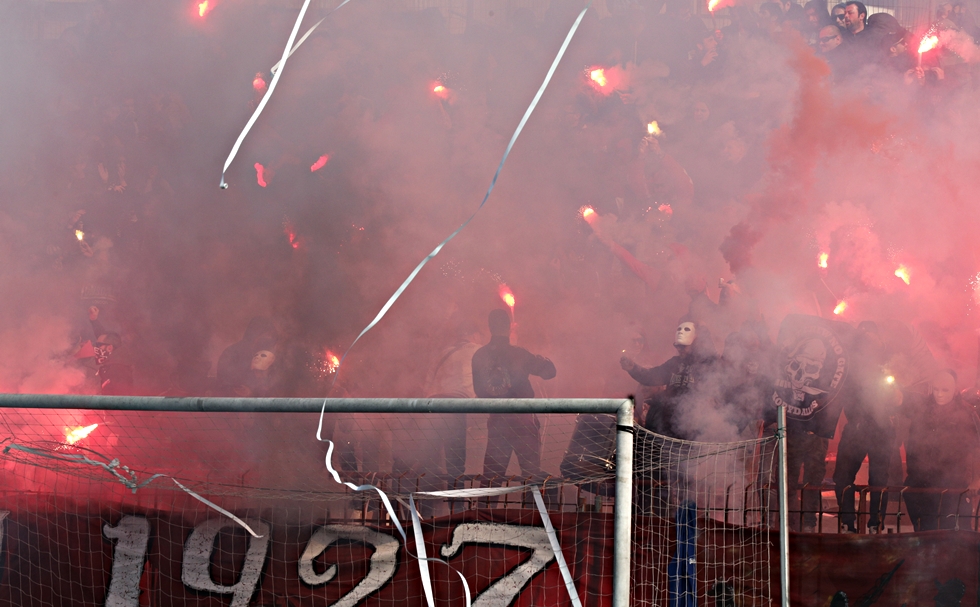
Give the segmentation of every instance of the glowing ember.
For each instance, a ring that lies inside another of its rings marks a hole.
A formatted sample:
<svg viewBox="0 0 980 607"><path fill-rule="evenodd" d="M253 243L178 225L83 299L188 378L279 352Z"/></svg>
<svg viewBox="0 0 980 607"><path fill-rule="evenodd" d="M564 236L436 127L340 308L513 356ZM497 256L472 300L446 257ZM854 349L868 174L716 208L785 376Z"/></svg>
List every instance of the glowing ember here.
<svg viewBox="0 0 980 607"><path fill-rule="evenodd" d="M596 212L593 207L589 206L585 206L580 209L580 213L583 219L587 222L591 224L597 217Z"/></svg>
<svg viewBox="0 0 980 607"><path fill-rule="evenodd" d="M600 87L605 87L608 82L606 77L604 68L596 68L589 72L590 79L594 82Z"/></svg>
<svg viewBox="0 0 980 607"><path fill-rule="evenodd" d="M895 276L901 278L906 285L910 284L910 273L907 267L901 264L895 271Z"/></svg>
<svg viewBox="0 0 980 607"><path fill-rule="evenodd" d="M895 377L890 375L885 378L885 382L890 385L893 385L895 382Z"/></svg>
<svg viewBox="0 0 980 607"><path fill-rule="evenodd" d="M252 83L253 89L256 91L261 92L266 90L267 84L263 78L261 74L257 73Z"/></svg>
<svg viewBox="0 0 980 607"><path fill-rule="evenodd" d="M325 353L326 368L328 373L334 373L338 370L340 365L340 361L339 357L335 354L328 350Z"/></svg>
<svg viewBox="0 0 980 607"><path fill-rule="evenodd" d="M66 428L66 433L65 440L66 444L73 445L77 443L80 440L85 438L98 427L99 424L93 424L85 427L78 427L71 429Z"/></svg>
<svg viewBox="0 0 980 607"><path fill-rule="evenodd" d="M928 35L923 37L917 52L921 55L936 48L939 41L936 35Z"/></svg>
<svg viewBox="0 0 980 607"><path fill-rule="evenodd" d="M84 240L85 235L83 231L81 230L76 229L75 232L75 237L80 241Z"/></svg>
<svg viewBox="0 0 980 607"><path fill-rule="evenodd" d="M326 165L329 160L329 155L326 154L319 157L315 163L310 168L311 172L314 172L322 168Z"/></svg>
<svg viewBox="0 0 980 607"><path fill-rule="evenodd" d="M660 137L663 133L657 121L652 121L647 124L647 133L656 137Z"/></svg>
<svg viewBox="0 0 980 607"><path fill-rule="evenodd" d="M265 169L263 165L259 163L255 163L254 167L256 171L257 184L263 188L267 187L267 182L265 181L264 174Z"/></svg>
<svg viewBox="0 0 980 607"><path fill-rule="evenodd" d="M818 256L818 267L825 270L828 266L829 253L821 252Z"/></svg>
<svg viewBox="0 0 980 607"><path fill-rule="evenodd" d="M507 306L513 310L516 302L514 295L510 288L505 284L501 284L499 290L499 294L501 298Z"/></svg>
<svg viewBox="0 0 980 607"><path fill-rule="evenodd" d="M205 0L197 5L198 11L198 15L202 18L206 16L206 14L210 12L211 8L209 4L209 0Z"/></svg>
<svg viewBox="0 0 980 607"><path fill-rule="evenodd" d="M841 300L836 306L833 311L834 315L839 315L843 313L847 308L847 304L845 301Z"/></svg>
<svg viewBox="0 0 980 607"><path fill-rule="evenodd" d="M658 207L658 211L662 213L668 217L671 217L673 211L671 205L667 204L663 204Z"/></svg>
<svg viewBox="0 0 980 607"><path fill-rule="evenodd" d="M434 94L435 93L441 93L445 91L446 90L444 86L442 85L436 85L433 89Z"/></svg>
<svg viewBox="0 0 980 607"><path fill-rule="evenodd" d="M436 96L442 99L447 99L449 95L449 89L441 83L438 83L433 86L432 91Z"/></svg>

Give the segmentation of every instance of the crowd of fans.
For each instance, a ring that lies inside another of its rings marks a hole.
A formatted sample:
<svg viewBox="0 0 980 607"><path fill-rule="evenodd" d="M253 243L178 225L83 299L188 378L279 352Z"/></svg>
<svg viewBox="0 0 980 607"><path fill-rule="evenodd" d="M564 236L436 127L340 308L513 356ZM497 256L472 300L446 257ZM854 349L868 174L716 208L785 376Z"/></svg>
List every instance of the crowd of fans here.
<svg viewBox="0 0 980 607"><path fill-rule="evenodd" d="M352 371L330 391L339 360L323 344L350 341L375 299L346 291L325 304L316 283L360 278L360 263L382 266L402 251L370 233L391 234L400 219L367 184L384 177L356 171L389 137L383 134L393 116L408 111L419 126L406 138L425 147L432 166L451 167L455 174L478 174L461 161L477 140L506 141L539 83L538 72L511 66L547 65L577 10L554 0L540 21L528 10L515 10L500 27L473 20L462 34L450 34L439 10L383 15L372 39L414 43L407 65L346 56L322 90L311 86L298 103L318 118L277 129L266 119L256 128L257 149L242 152L231 194L214 189L221 150L201 147L204 139L230 140L208 85L217 70L197 69L185 80L178 62L132 61L144 44L132 12L118 12L119 2L92 2L87 16L31 57L60 85L34 84L42 102L15 99L14 106L30 107L23 130L13 129L13 140L25 142L24 151L0 171L0 187L11 204L0 212L7 275L75 308L69 348L59 356L84 377L83 384L39 386L86 393L247 396L475 395L467 369L477 347L487 340L481 317L498 284L465 296L451 292L451 312L413 334L419 355L383 358ZM645 342L646 328L686 314L693 326L734 335L725 341L725 359L739 380L725 382L721 401L760 403L767 363L744 353L764 351L769 336L756 324L738 328L751 313L724 304L738 289L725 282L718 303L708 297L704 258L717 252L717 242L704 243L705 226L728 220L767 176L766 141L783 120L766 91L781 87L787 74L760 68L804 53L826 69L804 75L881 96L904 92L923 115L941 116L946 98L973 87L977 26L965 5L942 3L928 32L907 30L889 13L871 14L863 3L775 2L721 9L716 16L694 14L690 1L607 2L608 13L589 11L534 124L523 137L529 150L547 144L557 182L536 213L549 212L543 252L509 262L536 266L535 287L559 306L589 306L591 316L628 326L632 341L622 367L643 384L666 386L686 373L643 367L658 349ZM810 485L823 483L828 438L804 431L793 439L795 464ZM265 77L248 64L235 72L231 107L245 118L265 92ZM227 33L203 33L188 44L188 54L229 62L237 50ZM615 370L600 366L588 395L623 394L632 389ZM653 406L640 420L656 432L697 439ZM543 324L541 343L575 344L573 323ZM729 421L740 432L765 417L755 406L738 407ZM317 189L338 192L332 216L306 202ZM332 151L326 170L312 172L306 159L321 156L316 138L329 139ZM561 372L556 382L575 394L584 374ZM511 166L516 179L530 186L540 175ZM918 53L923 33L937 36L937 49ZM31 307L8 298L12 318ZM244 291L267 293L252 310ZM865 443L888 428L872 427L857 442ZM302 51L311 54L327 39L316 36ZM342 30L334 35L356 47L357 36ZM853 474L840 467L840 487L853 483ZM273 191L285 201L276 207L261 197ZM445 468L462 469L449 453L446 449ZM914 424L932 422L909 407ZM282 42L263 34L267 51ZM315 186L295 186L302 179L318 179ZM447 422L454 437L466 432ZM219 195L234 203L210 204ZM347 468L359 466L347 452ZM309 250L303 262L294 250Z"/></svg>

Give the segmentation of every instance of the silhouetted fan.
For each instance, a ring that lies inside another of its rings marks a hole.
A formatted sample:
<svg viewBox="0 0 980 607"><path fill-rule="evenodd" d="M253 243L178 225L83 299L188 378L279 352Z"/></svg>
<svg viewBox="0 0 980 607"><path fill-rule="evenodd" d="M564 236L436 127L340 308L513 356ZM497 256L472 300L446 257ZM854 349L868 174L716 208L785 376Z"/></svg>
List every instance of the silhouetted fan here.
<svg viewBox="0 0 980 607"><path fill-rule="evenodd" d="M833 597L830 604L830 607L847 607L849 606L847 595L842 591L838 591Z"/></svg>

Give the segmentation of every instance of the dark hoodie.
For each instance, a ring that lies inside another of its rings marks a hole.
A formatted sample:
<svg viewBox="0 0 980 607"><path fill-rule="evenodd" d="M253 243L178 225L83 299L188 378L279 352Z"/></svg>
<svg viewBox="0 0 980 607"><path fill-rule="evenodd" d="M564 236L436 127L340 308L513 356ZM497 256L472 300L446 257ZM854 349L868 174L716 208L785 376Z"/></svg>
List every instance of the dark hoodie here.
<svg viewBox="0 0 980 607"><path fill-rule="evenodd" d="M650 406L643 426L656 433L676 438L687 439L694 438L683 435L679 427L679 412L682 407L682 398L694 390L699 382L711 373L718 360L713 344L706 330L702 327L698 327L698 336L684 354L673 357L661 365L651 368L636 366L628 372L630 376L641 384L649 386L663 386L664 390L655 394L648 401Z"/></svg>

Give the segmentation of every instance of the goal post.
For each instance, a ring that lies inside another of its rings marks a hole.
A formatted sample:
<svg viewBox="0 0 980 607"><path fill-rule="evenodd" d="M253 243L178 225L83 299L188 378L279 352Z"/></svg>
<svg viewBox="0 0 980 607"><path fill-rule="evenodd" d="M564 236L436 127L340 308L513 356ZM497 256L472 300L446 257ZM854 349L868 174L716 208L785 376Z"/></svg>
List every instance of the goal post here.
<svg viewBox="0 0 980 607"><path fill-rule="evenodd" d="M609 414L615 416L615 493L613 510L612 603L614 607L630 606L632 533L633 453L634 428L632 400L618 399L393 399L377 398L355 399L290 398L162 397L7 394L0 396L0 409L113 411L118 412L213 413L310 413L344 414L361 413L386 414L437 414L441 413L494 414Z"/></svg>

